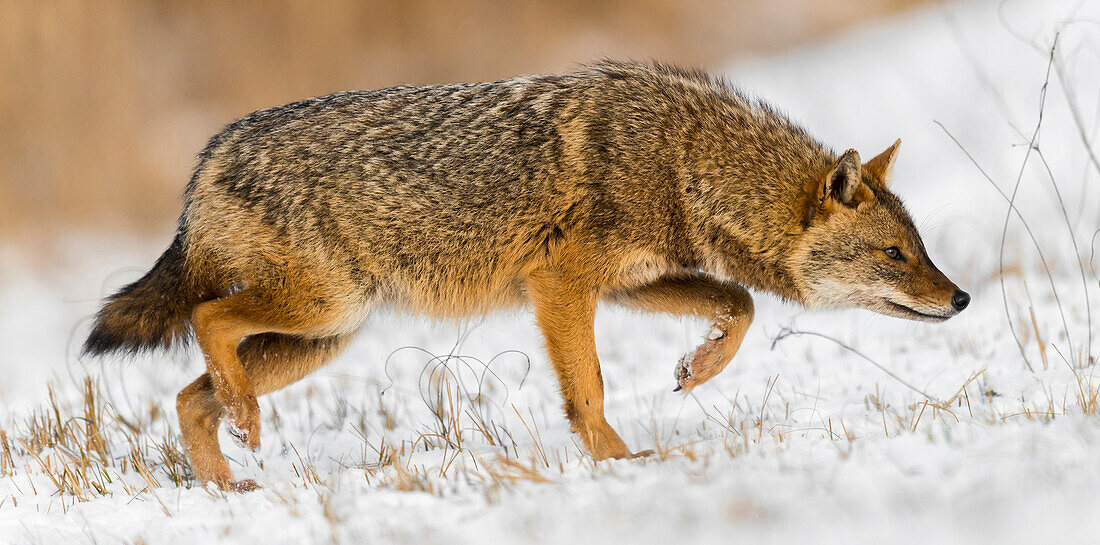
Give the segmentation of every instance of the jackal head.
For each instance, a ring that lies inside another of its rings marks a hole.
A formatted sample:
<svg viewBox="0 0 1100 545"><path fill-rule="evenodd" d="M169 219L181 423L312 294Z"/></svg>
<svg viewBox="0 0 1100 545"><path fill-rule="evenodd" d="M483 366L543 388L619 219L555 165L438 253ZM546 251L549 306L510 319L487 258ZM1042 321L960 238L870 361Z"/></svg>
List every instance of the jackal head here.
<svg viewBox="0 0 1100 545"><path fill-rule="evenodd" d="M787 264L799 289L807 307L857 306L896 317L928 321L943 321L964 310L971 300L932 263L913 221L899 199L888 190L888 180L901 140L863 165L856 150L849 150L830 168L807 184L804 229Z"/></svg>

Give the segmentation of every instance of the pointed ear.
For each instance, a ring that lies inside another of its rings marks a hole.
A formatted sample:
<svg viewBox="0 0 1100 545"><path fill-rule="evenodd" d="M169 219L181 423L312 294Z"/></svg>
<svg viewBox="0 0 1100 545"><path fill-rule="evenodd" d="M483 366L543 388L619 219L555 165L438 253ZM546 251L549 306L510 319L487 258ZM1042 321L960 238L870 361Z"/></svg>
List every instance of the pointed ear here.
<svg viewBox="0 0 1100 545"><path fill-rule="evenodd" d="M861 192L862 182L861 166L858 153L853 149L849 149L844 154L826 175L819 198L822 203L833 201L848 206L852 206Z"/></svg>
<svg viewBox="0 0 1100 545"><path fill-rule="evenodd" d="M897 155L901 140L897 139L894 144L878 155L863 165L863 171L884 187L887 187Z"/></svg>

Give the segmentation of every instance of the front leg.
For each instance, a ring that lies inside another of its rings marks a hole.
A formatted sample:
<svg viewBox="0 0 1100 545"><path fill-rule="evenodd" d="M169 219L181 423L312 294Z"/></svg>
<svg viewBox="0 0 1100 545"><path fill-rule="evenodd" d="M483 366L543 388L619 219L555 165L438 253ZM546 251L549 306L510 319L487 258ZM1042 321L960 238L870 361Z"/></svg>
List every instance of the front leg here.
<svg viewBox="0 0 1100 545"><path fill-rule="evenodd" d="M571 429L579 435L585 447L596 460L611 458L628 458L634 456L623 441L605 419L603 381L596 352L594 333L594 318L598 297L595 283L586 281L581 276L554 269L542 269L535 272L528 278L527 285L535 309L536 319L545 339L548 353L558 377L564 401L564 410L571 424Z"/></svg>
<svg viewBox="0 0 1100 545"><path fill-rule="evenodd" d="M726 367L738 350L754 315L754 309L751 297L747 290L740 285L722 282L699 274L679 277L663 277L652 283L636 288L611 292L607 297L611 302L635 309L650 312L697 316L713 322L705 341L691 353L683 357L676 366L677 391L689 392L695 387L714 377Z"/></svg>

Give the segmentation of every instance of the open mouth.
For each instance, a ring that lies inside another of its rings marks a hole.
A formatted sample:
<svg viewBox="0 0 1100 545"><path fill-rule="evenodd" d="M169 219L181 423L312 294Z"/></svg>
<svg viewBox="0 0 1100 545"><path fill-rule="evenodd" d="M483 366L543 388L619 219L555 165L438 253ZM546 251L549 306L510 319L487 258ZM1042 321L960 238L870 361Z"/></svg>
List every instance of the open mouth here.
<svg viewBox="0 0 1100 545"><path fill-rule="evenodd" d="M911 318L919 320L935 322L941 322L950 318L950 315L939 315L924 313L904 305L899 304L889 300L883 299L886 304L892 309L896 311L900 314L905 315Z"/></svg>

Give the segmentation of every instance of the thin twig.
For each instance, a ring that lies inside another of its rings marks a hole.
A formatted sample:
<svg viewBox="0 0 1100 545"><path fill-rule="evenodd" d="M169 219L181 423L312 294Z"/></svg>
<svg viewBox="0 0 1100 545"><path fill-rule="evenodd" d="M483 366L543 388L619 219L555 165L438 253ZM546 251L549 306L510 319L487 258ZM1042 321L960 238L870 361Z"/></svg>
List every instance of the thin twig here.
<svg viewBox="0 0 1100 545"><path fill-rule="evenodd" d="M1088 282L1081 254L1072 225L1068 216L1062 196L1054 177L1053 173L1041 150L1037 146L1036 151L1045 170L1056 195L1069 235L1074 251L1083 286L1087 321L1087 329L1086 360L1091 357L1092 349L1092 332L1091 305L1089 301L1089 291Z"/></svg>
<svg viewBox="0 0 1100 545"><path fill-rule="evenodd" d="M1009 329L1017 345L1025 364L1029 370L1034 371L1022 342L1017 333L1010 312L1004 278L1004 255L1007 238L1007 231L1013 212L1018 217L1031 240L1041 261L1054 297L1058 305L1068 342L1072 344L1068 325L1051 270L1036 236L1014 203L1031 153L1037 149L1036 143L1041 128L1045 110L1046 94L1049 84L1057 42L1057 35L1049 53L1048 62L1044 83L1040 92L1039 117L1028 145L1028 149L1020 168L1011 196L1005 194L992 178L980 165L976 160L940 121L934 121L960 149L994 188L1009 203L1002 231L998 263L998 281L1001 289L1005 315L1009 325Z"/></svg>
<svg viewBox="0 0 1100 545"><path fill-rule="evenodd" d="M845 349L857 355L873 365L880 370L906 387L919 394L938 407L944 405L941 401L909 383L885 367L861 352L841 341L831 336L816 332L809 331L795 330L784 326L773 340L772 347L773 349L778 342L788 337L806 335L819 337L831 341Z"/></svg>
<svg viewBox="0 0 1100 545"><path fill-rule="evenodd" d="M1004 256L1007 239L1007 232L1015 202L1027 164L1036 145L1044 117L1047 92L1048 88L1058 41L1057 33L1050 51L1044 82L1040 90L1038 118L1026 152L1018 173L1009 202L1009 209L1006 214L1002 230L999 255L999 279L1006 315L1009 316L1008 302L1003 273L1004 267ZM1052 278L1047 267L1052 289L1061 313L1061 304ZM1062 319L1068 342L1072 345L1068 325L1063 312ZM1014 328L1010 317L1009 326ZM1045 258L1043 267L1046 267Z"/></svg>

